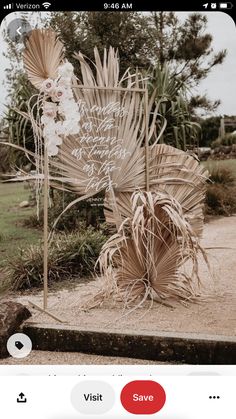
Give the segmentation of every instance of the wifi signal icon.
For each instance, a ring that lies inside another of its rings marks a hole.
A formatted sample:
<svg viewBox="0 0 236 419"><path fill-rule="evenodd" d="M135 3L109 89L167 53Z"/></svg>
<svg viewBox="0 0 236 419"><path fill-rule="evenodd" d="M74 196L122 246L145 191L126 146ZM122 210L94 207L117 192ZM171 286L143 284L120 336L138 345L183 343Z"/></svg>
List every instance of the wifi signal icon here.
<svg viewBox="0 0 236 419"><path fill-rule="evenodd" d="M43 3L42 4L45 9L48 9L51 5L52 4L48 2L45 2Z"/></svg>

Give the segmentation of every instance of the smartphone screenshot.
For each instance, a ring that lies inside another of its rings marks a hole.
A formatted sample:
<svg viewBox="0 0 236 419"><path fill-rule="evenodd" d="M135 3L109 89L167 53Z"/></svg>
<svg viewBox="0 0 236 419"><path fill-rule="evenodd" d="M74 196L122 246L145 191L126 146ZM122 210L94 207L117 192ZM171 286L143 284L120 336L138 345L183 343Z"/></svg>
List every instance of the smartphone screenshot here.
<svg viewBox="0 0 236 419"><path fill-rule="evenodd" d="M0 350L0 417L23 419L129 418L192 419L235 419L236 355L236 49L235 2L204 3L199 1L190 3L165 1L161 4L136 0L125 2L38 2L3 2L0 7Z"/></svg>

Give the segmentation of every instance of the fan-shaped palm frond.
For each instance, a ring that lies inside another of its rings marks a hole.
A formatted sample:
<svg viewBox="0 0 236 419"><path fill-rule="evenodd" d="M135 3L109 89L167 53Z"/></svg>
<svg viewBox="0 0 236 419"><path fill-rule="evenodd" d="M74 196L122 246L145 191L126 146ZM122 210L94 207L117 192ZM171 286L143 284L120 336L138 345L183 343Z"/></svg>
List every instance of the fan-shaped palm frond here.
<svg viewBox="0 0 236 419"><path fill-rule="evenodd" d="M150 190L156 192L165 191L169 196L174 198L182 207L183 213L198 237L200 237L203 227L203 208L205 196L205 184L208 177L208 172L196 159L182 151L164 144L151 147L149 167L150 167ZM132 193L124 192L115 193L117 206L123 220L131 216L132 210L132 201L131 199ZM113 197L106 193L105 206L105 214L107 222L111 223L115 223L115 216L112 211L111 204ZM142 148L138 151L144 157L145 150ZM140 189L145 190L143 186L144 182L144 178L140 185Z"/></svg>
<svg viewBox="0 0 236 419"><path fill-rule="evenodd" d="M131 198L131 216L124 221L119 235L114 235L104 246L100 257L100 261L103 271L109 282L111 276L116 279L114 289L121 299L127 303L127 308L132 303L136 303L149 297L164 301L174 299L187 300L195 297L198 292L197 255L200 248L198 244L196 236L187 220L183 214L181 206L175 199L165 192L135 192ZM181 275L180 269L187 260L192 261L193 269L191 275ZM107 268L113 265L113 270Z"/></svg>
<svg viewBox="0 0 236 419"><path fill-rule="evenodd" d="M209 175L207 170L201 165L200 165L198 160L182 151L166 145L162 144L154 147L151 154L150 169L150 175L151 191L166 191L168 194L176 199L182 207L183 213L198 237L200 237L203 229L203 210L205 197L206 183Z"/></svg>
<svg viewBox="0 0 236 419"><path fill-rule="evenodd" d="M58 76L57 74L57 70L63 59L63 45L58 39L54 31L47 29L44 30L40 29L34 29L29 38L26 42L26 47L23 53L23 58L24 66L26 70L28 77L31 82L37 89L41 88L43 81L49 78L54 79Z"/></svg>
<svg viewBox="0 0 236 419"><path fill-rule="evenodd" d="M140 151L146 135L145 127L146 123L144 89L144 80L140 74L131 75L127 74L119 80L119 64L117 51L110 47L109 51L104 50L103 64L95 48L95 58L94 69L80 53L76 55L81 66L82 82L81 86L74 80L73 88L75 96L80 107L81 115L80 123L81 127L79 135L66 137L61 147L57 159L51 160L51 173L60 173L59 182L63 181L67 186L81 195L86 195L88 191L96 193L107 188L116 191L128 191L132 192L136 189L145 187L145 156ZM85 169L87 164L92 164L96 179L92 181ZM148 138L152 137L155 127L155 107L154 115L149 125ZM112 168L108 175L104 176L104 166L108 161L112 162ZM148 102L148 110L153 109L154 96ZM126 89L119 89L124 81ZM93 155L93 162L90 156Z"/></svg>
<svg viewBox="0 0 236 419"><path fill-rule="evenodd" d="M89 86L117 87L118 87L120 83L119 74L119 62L118 51L116 51L111 46L108 51L104 48L103 62L100 56L97 48L95 46L94 51L94 60L95 76L93 73L93 65L91 69L91 67L86 60L86 58L80 53L75 53L74 55L76 59L80 62L81 72L84 85Z"/></svg>
<svg viewBox="0 0 236 419"><path fill-rule="evenodd" d="M82 79L81 86L74 78L73 85L73 90L79 106L81 115L80 122L81 129L78 135L65 135L57 159L50 159L50 179L55 187L69 189L86 198L103 190L133 192L136 188L145 188L145 157L140 150L147 134L145 127L149 124L148 139L152 137L155 127L157 109L154 105L154 94L150 99L148 105L148 115L153 109L153 116L148 122L145 113L145 81L141 74L137 73L131 75L128 71L119 79L119 62L118 53L111 46L107 52L105 48L103 59L99 56L98 49L94 49L95 63L89 63L81 53L76 54L81 68ZM24 54L24 62L29 78L34 85L39 87L44 79L48 77L55 78L56 72L62 56L62 45L52 30L34 30L27 42ZM89 165L92 167L93 176L86 171ZM106 173L104 167L109 160L109 166Z"/></svg>

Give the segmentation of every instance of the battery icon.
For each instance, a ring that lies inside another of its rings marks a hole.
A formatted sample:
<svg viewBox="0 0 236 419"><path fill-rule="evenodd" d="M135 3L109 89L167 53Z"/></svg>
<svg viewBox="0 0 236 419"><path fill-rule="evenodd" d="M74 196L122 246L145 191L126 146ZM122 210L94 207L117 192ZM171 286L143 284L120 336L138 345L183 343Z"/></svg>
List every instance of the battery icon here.
<svg viewBox="0 0 236 419"><path fill-rule="evenodd" d="M228 2L224 3L220 3L219 6L220 9L232 9L233 5L232 3Z"/></svg>

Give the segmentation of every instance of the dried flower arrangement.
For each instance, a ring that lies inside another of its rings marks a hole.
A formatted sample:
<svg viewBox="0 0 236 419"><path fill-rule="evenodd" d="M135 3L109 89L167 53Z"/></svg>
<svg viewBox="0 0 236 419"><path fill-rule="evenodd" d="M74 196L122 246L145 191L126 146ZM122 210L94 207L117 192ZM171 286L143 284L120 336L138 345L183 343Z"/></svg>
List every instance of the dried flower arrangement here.
<svg viewBox="0 0 236 419"><path fill-rule="evenodd" d="M104 286L100 293L92 298L88 304L92 307L111 295L123 301L125 307L137 307L147 299L168 303L174 300L184 301L196 298L199 294L198 253L205 254L199 243L203 227L203 205L208 174L195 158L182 151L158 142L165 128L165 120L160 132L155 132L159 105L155 100L155 95L148 99L146 80L141 74L127 72L120 77L118 52L111 48L104 52L103 62L96 47L94 51L95 62L92 67L81 53L76 55L82 76L80 83L75 76L72 65L63 58L63 46L52 30L34 30L27 42L23 58L26 71L31 82L39 91L36 103L36 115L29 102L29 113L25 116L31 119L35 137L35 152L33 156L36 162L37 172L35 176L41 185L45 177L45 159L47 154L47 176L52 186L76 192L78 197L66 210L74 203L105 191L104 209L107 222L116 225L116 233L105 243L98 261L104 278ZM186 271L186 263L192 267Z"/></svg>

